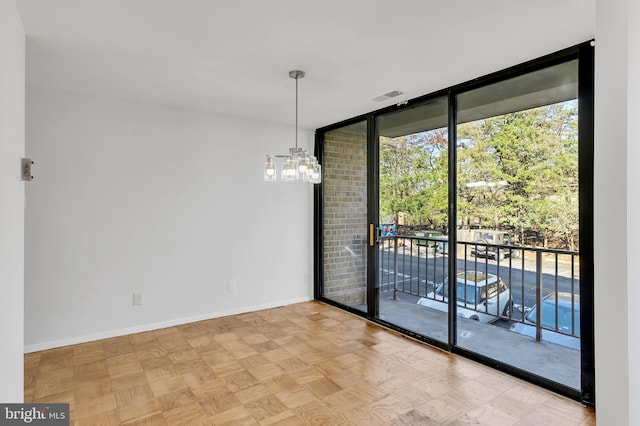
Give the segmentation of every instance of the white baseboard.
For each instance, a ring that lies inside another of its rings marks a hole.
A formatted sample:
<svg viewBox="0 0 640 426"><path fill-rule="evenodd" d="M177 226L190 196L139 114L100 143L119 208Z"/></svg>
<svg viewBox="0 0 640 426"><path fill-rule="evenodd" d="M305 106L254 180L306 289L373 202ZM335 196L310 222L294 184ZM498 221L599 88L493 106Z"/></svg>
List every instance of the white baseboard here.
<svg viewBox="0 0 640 426"><path fill-rule="evenodd" d="M300 298L277 302L273 302L261 305L242 307L233 309L194 316L147 324L132 327L113 330L62 339L58 340L25 345L24 352L28 353L88 342L116 337L137 333L171 327L184 324L233 315L240 314L278 307L298 303L306 302L314 299L308 297Z"/></svg>

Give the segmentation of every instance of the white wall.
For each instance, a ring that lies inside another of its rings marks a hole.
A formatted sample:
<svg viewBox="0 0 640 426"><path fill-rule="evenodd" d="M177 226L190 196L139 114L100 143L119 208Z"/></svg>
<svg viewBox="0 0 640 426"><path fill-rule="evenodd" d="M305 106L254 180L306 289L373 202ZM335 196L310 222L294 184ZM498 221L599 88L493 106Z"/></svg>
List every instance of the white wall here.
<svg viewBox="0 0 640 426"><path fill-rule="evenodd" d="M310 273L309 252L311 222L309 208L310 184L265 183L263 177L264 154L286 152L294 143L294 128L217 117L205 114L116 101L32 87L27 88L27 153L35 160L34 180L27 189L25 283L25 350L30 351L200 319L280 305L313 298L304 276ZM132 306L133 292L143 293L143 306ZM310 146L311 132L303 132L301 145ZM237 291L228 292L228 280L237 280Z"/></svg>
<svg viewBox="0 0 640 426"><path fill-rule="evenodd" d="M640 72L639 32L640 18L637 0L598 0L596 7L596 115L595 126L595 273L596 407L598 424L611 425L640 425L640 373L638 363L640 359L640 340L637 324L637 305L640 295L637 276L640 257L640 206L639 202L640 192L640 148L637 143L640 130L638 99L640 95L637 79Z"/></svg>
<svg viewBox="0 0 640 426"><path fill-rule="evenodd" d="M640 424L640 327L638 327L638 302L640 298L640 284L637 278L640 267L640 189L638 185L640 181L640 129L640 82L638 78L640 73L640 4L637 0L628 0L628 59L629 63L628 72L628 115L629 119L627 123L627 180L628 184L627 193L627 232L628 236L627 245L627 255L629 260L627 264L627 284L628 288L627 309L628 342L629 352L629 413L630 424Z"/></svg>
<svg viewBox="0 0 640 426"><path fill-rule="evenodd" d="M24 183L20 181L20 160L24 155L25 146L24 135L25 112L25 35L15 2L11 0L0 0L0 401L7 403L23 402L23 357L24 251Z"/></svg>

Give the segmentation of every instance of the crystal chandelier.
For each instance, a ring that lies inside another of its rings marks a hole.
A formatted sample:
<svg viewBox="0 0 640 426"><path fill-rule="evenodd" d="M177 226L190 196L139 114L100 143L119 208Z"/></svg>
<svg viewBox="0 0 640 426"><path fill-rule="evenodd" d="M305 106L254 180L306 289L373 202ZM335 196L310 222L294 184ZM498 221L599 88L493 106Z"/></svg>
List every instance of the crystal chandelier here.
<svg viewBox="0 0 640 426"><path fill-rule="evenodd" d="M321 166L315 157L308 154L306 150L298 147L298 79L304 78L306 72L298 70L289 71L289 77L296 79L296 96L295 147L290 148L288 155L267 154L265 163L264 174L264 180L272 182L278 180L278 174L275 161L276 158L284 159L279 174L279 179L286 182L299 181L315 184L321 183Z"/></svg>

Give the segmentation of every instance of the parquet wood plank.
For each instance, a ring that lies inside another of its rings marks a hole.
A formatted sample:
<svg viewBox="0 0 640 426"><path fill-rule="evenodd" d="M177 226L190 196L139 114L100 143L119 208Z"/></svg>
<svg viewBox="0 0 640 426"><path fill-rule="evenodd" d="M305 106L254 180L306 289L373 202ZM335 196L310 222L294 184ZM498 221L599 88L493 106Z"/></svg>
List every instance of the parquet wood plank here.
<svg viewBox="0 0 640 426"><path fill-rule="evenodd" d="M137 422L145 419L158 417L158 415L162 416L162 407L160 403L157 399L150 399L152 398L121 407L118 410L120 422L124 424Z"/></svg>
<svg viewBox="0 0 640 426"><path fill-rule="evenodd" d="M296 408L294 411L304 424L315 426L324 426L333 423L333 419L341 416L330 408L319 401L314 401Z"/></svg>
<svg viewBox="0 0 640 426"><path fill-rule="evenodd" d="M594 413L579 404L484 366L411 340L335 308L318 302L306 302L262 311L215 319L24 355L25 402L69 402L72 425L298 425L357 425L376 426L446 424L483 424L500 425L549 423L591 426L595 424Z"/></svg>

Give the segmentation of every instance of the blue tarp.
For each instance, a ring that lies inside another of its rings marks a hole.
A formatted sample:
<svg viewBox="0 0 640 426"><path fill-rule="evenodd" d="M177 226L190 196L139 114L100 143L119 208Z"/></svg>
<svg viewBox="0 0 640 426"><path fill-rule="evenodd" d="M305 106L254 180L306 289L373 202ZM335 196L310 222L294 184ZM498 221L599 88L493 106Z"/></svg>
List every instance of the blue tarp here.
<svg viewBox="0 0 640 426"><path fill-rule="evenodd" d="M392 237L396 236L396 224L381 224L380 227L381 237Z"/></svg>

